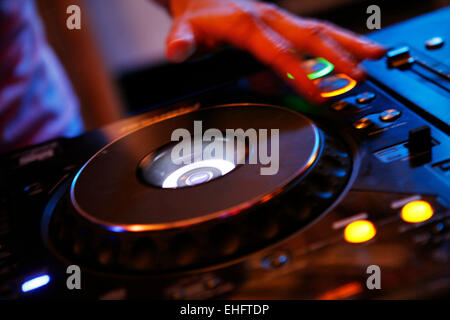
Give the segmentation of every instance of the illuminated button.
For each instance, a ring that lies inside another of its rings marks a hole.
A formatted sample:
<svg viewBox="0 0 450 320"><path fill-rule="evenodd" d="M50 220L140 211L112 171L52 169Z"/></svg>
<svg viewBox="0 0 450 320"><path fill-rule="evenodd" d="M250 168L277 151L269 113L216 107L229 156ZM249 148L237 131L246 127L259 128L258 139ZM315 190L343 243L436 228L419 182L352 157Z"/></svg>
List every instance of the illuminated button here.
<svg viewBox="0 0 450 320"><path fill-rule="evenodd" d="M361 104L366 104L374 100L376 96L375 93L371 92L365 92L358 95L357 94L356 101Z"/></svg>
<svg viewBox="0 0 450 320"><path fill-rule="evenodd" d="M439 37L434 37L429 39L425 42L426 48L430 50L437 49L443 46L444 42L443 38Z"/></svg>
<svg viewBox="0 0 450 320"><path fill-rule="evenodd" d="M288 253L284 252L277 252L279 253L272 254L262 260L262 265L267 268L274 269L280 268L287 264L290 261Z"/></svg>
<svg viewBox="0 0 450 320"><path fill-rule="evenodd" d="M417 223L425 221L431 218L434 212L433 208L431 206L428 202L422 200L413 201L408 203L404 205L401 211L401 217L405 222L412 223Z"/></svg>
<svg viewBox="0 0 450 320"><path fill-rule="evenodd" d="M319 296L318 297L319 300L340 300L345 299L360 293L364 290L363 289L362 285L358 282L352 282L347 284L346 284L333 289L329 290L325 292Z"/></svg>
<svg viewBox="0 0 450 320"><path fill-rule="evenodd" d="M42 275L31 279L23 283L21 287L22 292L27 292L35 290L46 285L50 282L50 279L49 275Z"/></svg>
<svg viewBox="0 0 450 320"><path fill-rule="evenodd" d="M399 110L393 109L389 109L387 110L386 110L380 114L380 120L384 122L392 122L396 120L400 117L401 113Z"/></svg>
<svg viewBox="0 0 450 320"><path fill-rule="evenodd" d="M356 86L357 82L353 79L344 74L339 74L335 75L329 76L315 80L314 85L315 83L321 92L321 96L325 98L330 97L337 96L347 92L354 88Z"/></svg>
<svg viewBox="0 0 450 320"><path fill-rule="evenodd" d="M347 225L344 231L344 237L347 242L352 243L362 243L371 240L376 234L376 229L372 222L365 220L357 220Z"/></svg>
<svg viewBox="0 0 450 320"><path fill-rule="evenodd" d="M344 100L339 100L331 105L332 110L337 111L341 111L347 108L351 105L350 103Z"/></svg>
<svg viewBox="0 0 450 320"><path fill-rule="evenodd" d="M368 118L361 118L353 123L353 127L358 130L363 130L369 128L374 125L373 121Z"/></svg>
<svg viewBox="0 0 450 320"><path fill-rule="evenodd" d="M302 67L308 75L308 78L312 80L320 78L328 74L334 69L334 65L329 62L323 58L319 57L320 58L306 60L306 61L302 63Z"/></svg>

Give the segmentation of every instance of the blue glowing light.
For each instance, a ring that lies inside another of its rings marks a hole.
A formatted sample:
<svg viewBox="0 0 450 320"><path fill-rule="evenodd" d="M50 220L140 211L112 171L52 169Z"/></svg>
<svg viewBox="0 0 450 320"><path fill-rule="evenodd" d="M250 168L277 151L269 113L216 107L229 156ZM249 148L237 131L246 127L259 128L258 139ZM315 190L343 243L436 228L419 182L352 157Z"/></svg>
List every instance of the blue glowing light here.
<svg viewBox="0 0 450 320"><path fill-rule="evenodd" d="M110 231L115 232L124 232L126 229L120 226L109 226L107 227Z"/></svg>
<svg viewBox="0 0 450 320"><path fill-rule="evenodd" d="M50 282L50 276L48 275L41 275L27 281L22 284L21 288L22 292L28 292L37 289L46 285Z"/></svg>
<svg viewBox="0 0 450 320"><path fill-rule="evenodd" d="M281 263L285 263L287 260L287 256L285 255L280 255L278 258L279 262Z"/></svg>

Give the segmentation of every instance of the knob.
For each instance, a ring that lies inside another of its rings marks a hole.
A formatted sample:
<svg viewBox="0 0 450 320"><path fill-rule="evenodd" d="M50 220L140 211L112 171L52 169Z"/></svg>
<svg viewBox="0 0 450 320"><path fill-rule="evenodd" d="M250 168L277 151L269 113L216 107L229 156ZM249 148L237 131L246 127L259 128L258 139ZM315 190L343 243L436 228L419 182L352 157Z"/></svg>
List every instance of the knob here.
<svg viewBox="0 0 450 320"><path fill-rule="evenodd" d="M386 122L393 122L398 119L401 115L401 113L399 110L393 109L389 109L382 112L379 117L381 121Z"/></svg>
<svg viewBox="0 0 450 320"><path fill-rule="evenodd" d="M362 118L357 120L353 123L353 127L358 130L365 130L370 128L374 126L374 122L371 119L367 118Z"/></svg>
<svg viewBox="0 0 450 320"><path fill-rule="evenodd" d="M437 36L429 39L425 41L425 45L428 50L432 50L440 48L444 45L444 39L441 37Z"/></svg>
<svg viewBox="0 0 450 320"><path fill-rule="evenodd" d="M356 99L357 103L362 104L367 104L374 100L376 98L376 94L372 92L364 92L356 96Z"/></svg>

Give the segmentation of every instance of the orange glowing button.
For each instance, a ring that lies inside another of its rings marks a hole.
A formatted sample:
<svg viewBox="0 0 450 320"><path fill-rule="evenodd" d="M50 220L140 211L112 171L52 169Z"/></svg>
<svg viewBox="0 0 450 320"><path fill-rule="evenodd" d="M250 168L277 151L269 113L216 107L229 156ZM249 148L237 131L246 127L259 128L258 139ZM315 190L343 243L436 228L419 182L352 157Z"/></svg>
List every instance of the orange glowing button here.
<svg viewBox="0 0 450 320"><path fill-rule="evenodd" d="M145 225L141 225L135 224L137 225L133 225L127 226L125 228L126 230L132 232L137 232L148 231Z"/></svg>
<svg viewBox="0 0 450 320"><path fill-rule="evenodd" d="M347 225L344 231L344 237L347 242L352 243L362 243L368 241L373 238L376 234L376 229L373 223L367 220L357 220Z"/></svg>
<svg viewBox="0 0 450 320"><path fill-rule="evenodd" d="M355 87L357 83L355 80L344 74L337 74L317 79L314 82L318 87L321 93L321 96L325 98L340 95L344 93L349 91Z"/></svg>
<svg viewBox="0 0 450 320"><path fill-rule="evenodd" d="M318 297L319 300L338 300L345 299L360 293L364 290L359 282L352 282L347 284L346 284L337 288L327 291Z"/></svg>
<svg viewBox="0 0 450 320"><path fill-rule="evenodd" d="M433 207L427 202L422 200L413 201L408 203L404 205L401 211L401 216L404 221L410 223L417 223L425 221L431 218L434 212Z"/></svg>

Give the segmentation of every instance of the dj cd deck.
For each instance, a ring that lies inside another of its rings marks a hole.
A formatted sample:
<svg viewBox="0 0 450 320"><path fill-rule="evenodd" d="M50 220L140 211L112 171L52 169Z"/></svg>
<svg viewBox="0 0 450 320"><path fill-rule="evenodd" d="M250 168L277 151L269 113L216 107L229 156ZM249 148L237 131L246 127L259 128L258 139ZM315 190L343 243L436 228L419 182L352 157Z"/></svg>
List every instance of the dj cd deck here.
<svg viewBox="0 0 450 320"><path fill-rule="evenodd" d="M0 297L5 299L52 298L124 299L131 298L194 299L221 298L244 299L294 299L423 298L448 297L450 290L450 142L448 134L450 100L449 85L450 30L443 28L450 19L450 7L374 33L370 37L388 46L389 52L382 60L364 63L369 73L368 81L360 83L334 70L334 66L323 58L310 59L303 66L329 102L322 106L312 106L300 98L268 70L262 70L216 88L151 110L73 139L59 139L2 156L0 176ZM200 123L204 141L192 143L193 149L203 153L208 147L205 138L209 128L225 134L229 129L265 134L266 141L245 136L244 151L225 147L227 137L217 140L231 156L226 162L223 158L198 159L196 151L183 155L193 161L188 165L173 162L170 156L179 145L170 139L177 128L194 137ZM255 154L268 156L273 161L250 161ZM273 165L276 174L261 174Z"/></svg>

